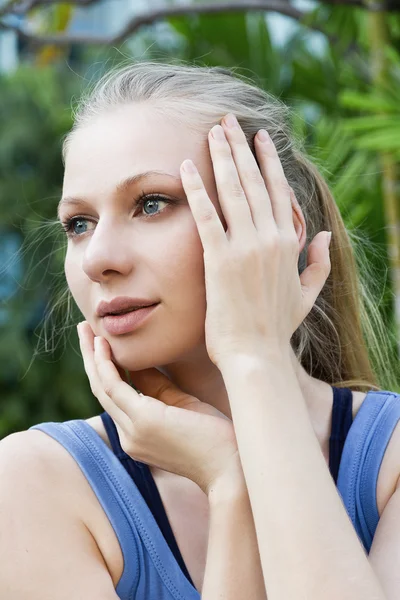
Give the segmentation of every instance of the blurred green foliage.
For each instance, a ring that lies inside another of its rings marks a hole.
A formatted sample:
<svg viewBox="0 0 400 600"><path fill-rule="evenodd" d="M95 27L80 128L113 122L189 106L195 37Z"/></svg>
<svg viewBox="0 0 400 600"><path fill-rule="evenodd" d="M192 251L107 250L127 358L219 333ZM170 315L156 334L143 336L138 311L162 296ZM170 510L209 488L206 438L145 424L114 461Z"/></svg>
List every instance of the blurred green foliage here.
<svg viewBox="0 0 400 600"><path fill-rule="evenodd" d="M72 94L77 92L76 80L63 69L52 67L36 69L23 65L11 76L1 78L0 126L2 133L0 148L0 230L3 241L13 234L24 242L20 256L11 256L7 264L2 264L3 277L7 266L9 273L19 261L23 276L14 283L14 293L3 308L2 314L8 317L0 326L0 386L1 392L0 437L12 431L20 430L36 422L86 415L88 396L85 381L81 371L81 360L76 353L57 350L53 354L44 352L44 342L41 346L43 353L28 371L38 339L38 325L45 313L46 305L53 300L57 286L62 284L62 243L53 228L44 228L42 223L54 218L62 184L63 170L60 151L62 135L71 127L70 101ZM60 315L60 326L64 318Z"/></svg>
<svg viewBox="0 0 400 600"><path fill-rule="evenodd" d="M3 319L0 323L0 438L12 432L25 429L35 423L88 417L103 411L91 393L80 355L74 324L83 318L74 305L55 315L50 312L53 301L65 292L66 284L63 274L64 234L54 221L62 184L61 141L71 125L71 101L89 81L128 56L166 61L177 57L199 64L235 66L293 108L293 126L297 135L305 139L309 154L318 164L331 186L347 226L370 240L366 248L382 296L377 299L389 328L393 326L393 298L387 275L387 255L382 193L382 176L377 151L387 149L400 158L400 59L398 53L400 29L397 15L389 18L393 45L388 50L391 66L386 89L377 90L372 82L364 11L322 6L312 16L314 23L327 25L329 36L336 36L337 42L326 41L320 33L315 39L305 25L296 29L283 46L273 43L267 23L260 13L169 18L170 34L163 40L156 28L148 27L124 44L123 50L73 48L73 70L65 58L44 66L35 64L34 58L26 59L14 74L0 76L0 244L14 234L22 243L22 252L0 268L0 281L19 260L23 276L14 283L15 289L2 308ZM50 333L43 329L43 318L51 313ZM376 118L383 105L389 114ZM34 355L40 337L39 356Z"/></svg>

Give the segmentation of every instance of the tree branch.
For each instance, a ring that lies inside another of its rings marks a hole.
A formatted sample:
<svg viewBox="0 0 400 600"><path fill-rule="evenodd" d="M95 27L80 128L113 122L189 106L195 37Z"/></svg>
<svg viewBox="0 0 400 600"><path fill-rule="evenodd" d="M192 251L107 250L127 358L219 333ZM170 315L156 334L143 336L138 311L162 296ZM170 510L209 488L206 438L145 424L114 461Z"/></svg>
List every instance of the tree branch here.
<svg viewBox="0 0 400 600"><path fill-rule="evenodd" d="M353 7L356 6L361 7L365 7L364 2L363 0L322 0L322 2L326 4L337 5L345 5Z"/></svg>
<svg viewBox="0 0 400 600"><path fill-rule="evenodd" d="M49 6L63 3L78 6L87 6L99 2L99 0L8 0L3 7L0 8L0 18L8 14L23 15L35 8L42 6ZM368 0L319 0L323 3L333 5L340 5L352 7L360 7L371 10L390 11L400 11L400 0L386 0L383 2L368 2ZM296 13L296 9L291 4L291 0L280 0L272 3L277 5L276 9L270 9L281 13L281 9L293 9ZM252 0L248 0L247 5ZM267 8L261 10L271 10ZM262 4L266 4L265 0ZM286 14L285 12L280 14Z"/></svg>
<svg viewBox="0 0 400 600"><path fill-rule="evenodd" d="M275 12L292 18L300 22L309 14L299 10L288 3L277 0L237 0L231 3L223 2L210 2L202 4L170 6L133 16L119 33L113 36L94 36L57 34L53 35L38 35L32 34L14 25L0 21L0 29L15 31L19 37L35 46L49 45L66 46L72 43L90 45L111 45L118 44L138 30L141 26L150 24L171 16L184 16L201 14L226 13L238 12L251 10ZM27 0L30 7L47 4L48 5L61 2L61 0ZM91 4L97 0L75 0L74 4L78 5ZM327 33L321 28L313 24L312 28L321 32ZM8 6L22 3L14 0ZM332 42L337 41L332 38Z"/></svg>
<svg viewBox="0 0 400 600"><path fill-rule="evenodd" d="M301 23L310 14L294 7L289 0L235 0L229 3L225 1L175 6L169 6L133 16L122 29L115 36L97 36L65 34L47 35L36 35L0 19L0 30L10 30L16 32L19 37L34 46L52 45L63 47L72 44L97 45L114 45L120 43L135 32L141 27L172 16L185 16L203 14L230 13L254 10L274 12L290 17ZM49 6L66 2L64 0L9 0L0 10L0 18L9 15L22 15L39 6ZM326 4L335 5L362 6L366 7L367 0L321 0ZM328 35L322 27L315 24L304 23L308 28L323 33L333 45L338 41L337 37ZM95 3L100 0L69 0L69 4L79 6L87 6ZM389 10L400 10L400 0L386 0L386 4ZM377 7L369 1L368 9L373 11ZM382 5L378 6L382 11Z"/></svg>
<svg viewBox="0 0 400 600"><path fill-rule="evenodd" d="M370 2L368 5L368 0L321 0L322 3L334 5L344 5L356 7L360 7L368 10L371 12L387 12L394 11L392 12L400 11L400 0L386 0L383 2Z"/></svg>

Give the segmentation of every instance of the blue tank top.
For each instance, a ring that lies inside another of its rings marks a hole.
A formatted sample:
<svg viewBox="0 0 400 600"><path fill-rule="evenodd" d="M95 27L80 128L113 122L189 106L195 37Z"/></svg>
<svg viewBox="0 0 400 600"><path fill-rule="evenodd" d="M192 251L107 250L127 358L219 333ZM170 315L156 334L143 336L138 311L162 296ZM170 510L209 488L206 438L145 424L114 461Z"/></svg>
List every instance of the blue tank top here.
<svg viewBox="0 0 400 600"><path fill-rule="evenodd" d="M124 560L124 570L115 592L121 600L168 600L200 600L200 596L190 577L176 542L157 488L148 466L130 458L121 448L115 424L106 412L101 417L110 440L112 451L85 420L74 420L61 423L42 423L29 428L43 431L61 443L75 459L92 488L109 519L119 540ZM387 444L400 417L400 395L389 391L369 391L352 423L352 394L350 389L333 387L332 427L329 445L329 469L358 536L365 549L369 552L379 519L376 503L376 485L380 467Z"/></svg>
<svg viewBox="0 0 400 600"><path fill-rule="evenodd" d="M113 420L106 411L101 414L102 421L114 453L134 481L152 513L180 567L190 583L195 586L185 564L172 530L161 498L148 465L132 459L121 447L117 429ZM352 393L349 388L333 388L333 401L331 434L329 444L329 469L336 484L337 481L339 466L345 440L352 423Z"/></svg>

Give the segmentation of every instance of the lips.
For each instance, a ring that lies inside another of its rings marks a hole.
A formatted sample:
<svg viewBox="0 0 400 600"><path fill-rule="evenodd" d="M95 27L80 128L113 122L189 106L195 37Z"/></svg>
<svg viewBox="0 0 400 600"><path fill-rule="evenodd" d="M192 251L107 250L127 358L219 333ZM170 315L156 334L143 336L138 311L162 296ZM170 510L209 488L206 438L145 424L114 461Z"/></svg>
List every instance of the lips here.
<svg viewBox="0 0 400 600"><path fill-rule="evenodd" d="M133 312L142 308L146 308L152 306L154 306L156 303L155 304L142 306L132 307L133 308L122 310L124 311L106 313L104 316L117 316L131 312Z"/></svg>
<svg viewBox="0 0 400 600"><path fill-rule="evenodd" d="M151 318L153 314L157 313L157 309L160 305L160 303L156 303L156 304L122 314L118 315L105 315L102 321L102 325L109 334L114 335L119 335L132 332L138 328L146 325L146 324Z"/></svg>
<svg viewBox="0 0 400 600"><path fill-rule="evenodd" d="M155 305L159 303L159 301L143 297L134 297L120 296L115 298L108 302L103 300L99 304L96 311L97 316L101 318L113 314L120 314Z"/></svg>

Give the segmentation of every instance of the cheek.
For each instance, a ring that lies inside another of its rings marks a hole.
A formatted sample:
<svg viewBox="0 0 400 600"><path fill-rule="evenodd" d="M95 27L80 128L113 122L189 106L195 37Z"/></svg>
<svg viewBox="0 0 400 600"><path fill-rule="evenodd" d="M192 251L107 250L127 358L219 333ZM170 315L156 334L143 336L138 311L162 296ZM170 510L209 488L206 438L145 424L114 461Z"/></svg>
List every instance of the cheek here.
<svg viewBox="0 0 400 600"><path fill-rule="evenodd" d="M74 269L72 261L69 258L67 253L64 264L64 271L66 280L69 288L73 296L75 297L75 291L77 274L77 270L75 269Z"/></svg>
<svg viewBox="0 0 400 600"><path fill-rule="evenodd" d="M81 268L76 265L71 257L67 252L64 264L64 271L67 284L73 298L76 304L83 314L88 314L88 305L90 297L87 292L87 288L85 289L83 282L83 272Z"/></svg>
<svg viewBox="0 0 400 600"><path fill-rule="evenodd" d="M185 227L180 227L173 237L165 250L165 255L169 264L164 263L176 285L184 286L189 294L192 286L196 288L204 288L204 268L203 247L195 223L192 218L185 225Z"/></svg>

